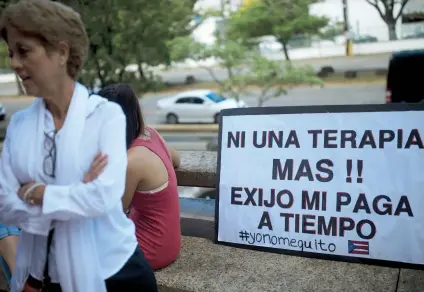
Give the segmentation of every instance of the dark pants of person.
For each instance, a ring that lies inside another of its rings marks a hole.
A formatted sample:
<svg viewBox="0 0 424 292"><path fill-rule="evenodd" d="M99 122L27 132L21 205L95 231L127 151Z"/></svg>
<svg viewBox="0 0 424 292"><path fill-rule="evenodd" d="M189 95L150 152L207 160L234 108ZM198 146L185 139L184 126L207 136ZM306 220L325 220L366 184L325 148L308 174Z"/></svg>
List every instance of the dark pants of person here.
<svg viewBox="0 0 424 292"><path fill-rule="evenodd" d="M152 268L148 262L139 246L138 245L134 253L129 259L120 271L105 281L108 292L157 292L158 290L155 276ZM30 276L26 282L32 287L41 289L42 282ZM59 283L52 283L48 285L47 292L63 292Z"/></svg>

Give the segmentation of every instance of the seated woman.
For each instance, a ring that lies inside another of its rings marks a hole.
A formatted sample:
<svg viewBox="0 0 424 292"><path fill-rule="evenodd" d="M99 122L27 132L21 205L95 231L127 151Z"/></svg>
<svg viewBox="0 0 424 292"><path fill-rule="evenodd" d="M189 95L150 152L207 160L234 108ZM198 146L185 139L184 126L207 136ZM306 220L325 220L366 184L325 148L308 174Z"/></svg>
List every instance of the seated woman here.
<svg viewBox="0 0 424 292"><path fill-rule="evenodd" d="M174 168L179 166L180 160L178 153L173 149L167 146L162 137L153 129L145 126L138 99L130 87L124 84L108 85L100 91L99 95L119 104L125 113L127 122L126 136L128 153L128 161L125 193L123 197L123 206L126 211L129 207L129 216L135 223L138 242L147 259L155 270L165 267L173 262L179 254L181 245L180 210L176 176Z"/></svg>

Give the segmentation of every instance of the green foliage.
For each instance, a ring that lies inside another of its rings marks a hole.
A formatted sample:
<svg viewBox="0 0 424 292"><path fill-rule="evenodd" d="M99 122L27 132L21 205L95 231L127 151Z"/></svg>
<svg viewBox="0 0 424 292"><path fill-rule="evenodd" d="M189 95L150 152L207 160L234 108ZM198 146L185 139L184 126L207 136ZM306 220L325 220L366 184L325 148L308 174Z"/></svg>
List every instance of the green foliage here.
<svg viewBox="0 0 424 292"><path fill-rule="evenodd" d="M239 100L251 84L264 89L258 97L260 105L272 96L276 96L279 92L284 93L288 85L301 83L316 84L315 73L307 68L295 68L290 65L268 60L255 51L255 38L265 35L274 35L282 43L288 58L286 44L296 36L317 34L327 23L327 19L310 15L308 6L318 0L266 0L255 2L244 10L230 15L225 21L224 33L219 35L216 45L207 46L196 42L189 36L193 29L202 22L193 25L193 19L199 14L194 11L195 0L82 0L60 0L60 2L71 6L79 12L85 24L90 40L89 56L80 78L83 83L92 88L118 82L124 82L133 86L138 92L161 89L162 82L151 70L154 66L171 64L189 58L199 61L211 57L217 58L229 77L226 81L215 77L213 69L205 66L223 92ZM205 10L201 14L201 19L222 15L222 11ZM0 46L0 66L7 65L7 50ZM16 0L0 1L0 8L5 5Z"/></svg>
<svg viewBox="0 0 424 292"><path fill-rule="evenodd" d="M231 40L217 42L216 44L209 46L197 43L190 38L182 38L173 44L173 51L178 52L179 56L190 57L198 62L208 57L213 56L218 59L221 68L225 69L228 76L227 80L220 80L215 76L214 68L203 66L209 73L213 79L218 85L221 93L234 98L238 101L245 95L255 95L258 101L258 106L262 106L267 100L274 98L286 93L288 88L292 86L301 84L318 85L323 85L323 82L317 77L313 68L309 66L301 67L295 67L290 62L282 63L278 61L272 61L261 55L258 51L250 49L239 42ZM252 91L252 85L256 90Z"/></svg>
<svg viewBox="0 0 424 292"><path fill-rule="evenodd" d="M264 0L255 2L243 10L233 14L229 23L228 33L228 37L232 39L237 39L246 40L263 36L272 35L282 44L287 61L289 58L287 45L290 40L299 35L317 35L321 29L327 25L328 19L324 17L313 16L309 14L309 5L318 2L317 0L299 0L295 1L289 0Z"/></svg>
<svg viewBox="0 0 424 292"><path fill-rule="evenodd" d="M0 45L0 68L1 70L5 70L5 68L8 68L10 64L9 59L9 55L7 45L3 42L1 42Z"/></svg>
<svg viewBox="0 0 424 292"><path fill-rule="evenodd" d="M159 89L162 85L161 80L151 72L151 67L157 66L161 64L170 64L171 60L169 45L169 41L177 37L189 35L193 27L189 26L194 16L193 8L196 0L182 0L178 1L164 0L89 0L62 0L62 2L75 8L81 15L90 38L90 53L80 80L90 87L97 85L101 87L111 83L122 82L128 83L136 90L142 92ZM127 69L129 64L134 64L131 71Z"/></svg>
<svg viewBox="0 0 424 292"><path fill-rule="evenodd" d="M227 80L219 80L215 75L212 69L208 68L209 73L220 86L220 91L234 98L238 101L248 85L248 81L243 74L244 66L251 56L252 52L249 52L244 46L237 42L228 40L224 42L217 42L216 44L206 48L205 56L214 56L218 61L221 67L225 68L228 76Z"/></svg>
<svg viewBox="0 0 424 292"><path fill-rule="evenodd" d="M330 24L321 30L320 35L322 39L334 41L336 37L342 35L344 32L344 23L339 21L336 22L331 24Z"/></svg>
<svg viewBox="0 0 424 292"><path fill-rule="evenodd" d="M291 62L285 62L282 64L279 62L270 60L258 54L253 54L251 59L247 67L248 74L245 75L245 80L251 85L256 85L259 89L259 93L257 94L258 106L263 106L264 103L269 100L280 96L283 94L287 94L287 88L297 85L316 85L323 86L323 82L317 77L314 69L310 66L295 67Z"/></svg>
<svg viewBox="0 0 424 292"><path fill-rule="evenodd" d="M89 56L79 80L91 88L98 86L102 87L110 83L123 82L131 84L134 89L142 92L159 89L162 85L161 80L151 72L151 68L163 64L170 64L171 60L169 42L175 38L189 35L195 27L190 24L195 15L193 8L196 0L182 0L176 1L165 0L57 0L72 7L79 12L85 25L90 41ZM7 49L3 43L0 47L0 67L7 67ZM0 9L5 7L16 0L0 0ZM134 64L132 70L128 70L129 64Z"/></svg>
<svg viewBox="0 0 424 292"><path fill-rule="evenodd" d="M194 60L201 60L209 57L206 51L206 47L202 44L197 42L190 36L181 36L173 39L168 42L168 47L170 50L170 59L174 61L182 61L186 59L190 58Z"/></svg>
<svg viewBox="0 0 424 292"><path fill-rule="evenodd" d="M212 45L207 45L197 42L190 37L183 37L173 40L171 47L171 54L173 58L181 60L186 58L190 58L196 61L200 62L210 57L216 58L220 64L220 66L226 70L228 76L228 80L220 80L215 74L212 68L205 66L201 66L206 70L207 70L213 79L220 87L220 91L238 100L240 99L240 93L246 85L243 81L243 77L240 73L248 57L249 53L242 45L234 41L218 42Z"/></svg>

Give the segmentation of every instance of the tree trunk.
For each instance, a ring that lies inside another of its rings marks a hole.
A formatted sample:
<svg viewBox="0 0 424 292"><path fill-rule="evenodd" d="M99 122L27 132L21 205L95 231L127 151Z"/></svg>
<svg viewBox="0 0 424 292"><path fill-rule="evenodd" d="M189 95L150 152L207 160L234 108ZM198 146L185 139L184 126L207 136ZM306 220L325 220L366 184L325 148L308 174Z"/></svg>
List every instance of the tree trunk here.
<svg viewBox="0 0 424 292"><path fill-rule="evenodd" d="M258 107L262 107L264 103L264 101L262 97L259 97L258 100L258 104L257 105Z"/></svg>
<svg viewBox="0 0 424 292"><path fill-rule="evenodd" d="M289 61L290 61L289 53L288 52L287 43L285 42L281 42L282 46L283 46L283 50L285 57L286 60Z"/></svg>
<svg viewBox="0 0 424 292"><path fill-rule="evenodd" d="M142 66L142 62L140 61L139 60L137 68L139 75L138 77L141 82L141 87L140 87L139 87L143 93L149 90L149 82L147 79L146 75ZM140 82L139 85L140 86Z"/></svg>
<svg viewBox="0 0 424 292"><path fill-rule="evenodd" d="M21 82L20 81L20 80L17 74L15 72L15 77L18 91L18 95L23 96L21 95L25 95L25 91Z"/></svg>
<svg viewBox="0 0 424 292"><path fill-rule="evenodd" d="M238 88L234 88L234 81L233 83L234 78L234 74L231 67L227 67L227 69L228 79L231 80L231 89L229 89L233 92L234 98L237 102L237 104L240 100L240 98L238 90L239 90Z"/></svg>
<svg viewBox="0 0 424 292"><path fill-rule="evenodd" d="M107 85L106 82L105 78L102 73L102 69L100 65L100 63L97 57L98 56L93 56L94 60L95 60L97 77L99 80L101 84L101 88L105 87Z"/></svg>
<svg viewBox="0 0 424 292"><path fill-rule="evenodd" d="M123 82L123 78L125 73L125 65L123 68L119 70L118 76L118 80L120 84L121 83Z"/></svg>
<svg viewBox="0 0 424 292"><path fill-rule="evenodd" d="M146 81L146 77L144 73L144 71L142 67L142 62L138 62L137 70L138 70L140 80L144 82Z"/></svg>
<svg viewBox="0 0 424 292"><path fill-rule="evenodd" d="M387 22L389 36L389 40L397 40L398 38L397 39L396 26L396 22L394 20L390 20L392 21Z"/></svg>

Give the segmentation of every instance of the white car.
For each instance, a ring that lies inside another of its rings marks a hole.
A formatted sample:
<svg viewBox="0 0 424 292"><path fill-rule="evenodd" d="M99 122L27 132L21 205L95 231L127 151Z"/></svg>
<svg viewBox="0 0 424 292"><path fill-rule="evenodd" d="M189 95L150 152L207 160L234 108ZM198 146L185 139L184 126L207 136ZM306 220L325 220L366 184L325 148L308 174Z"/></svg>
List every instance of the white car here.
<svg viewBox="0 0 424 292"><path fill-rule="evenodd" d="M190 91L186 91L173 96L161 99L157 103L158 113L163 120L168 124L187 123L219 123L219 114L221 110L230 108L247 107L246 103L242 101L237 102L234 98L227 98L222 96L218 93L210 90L194 90Z"/></svg>

